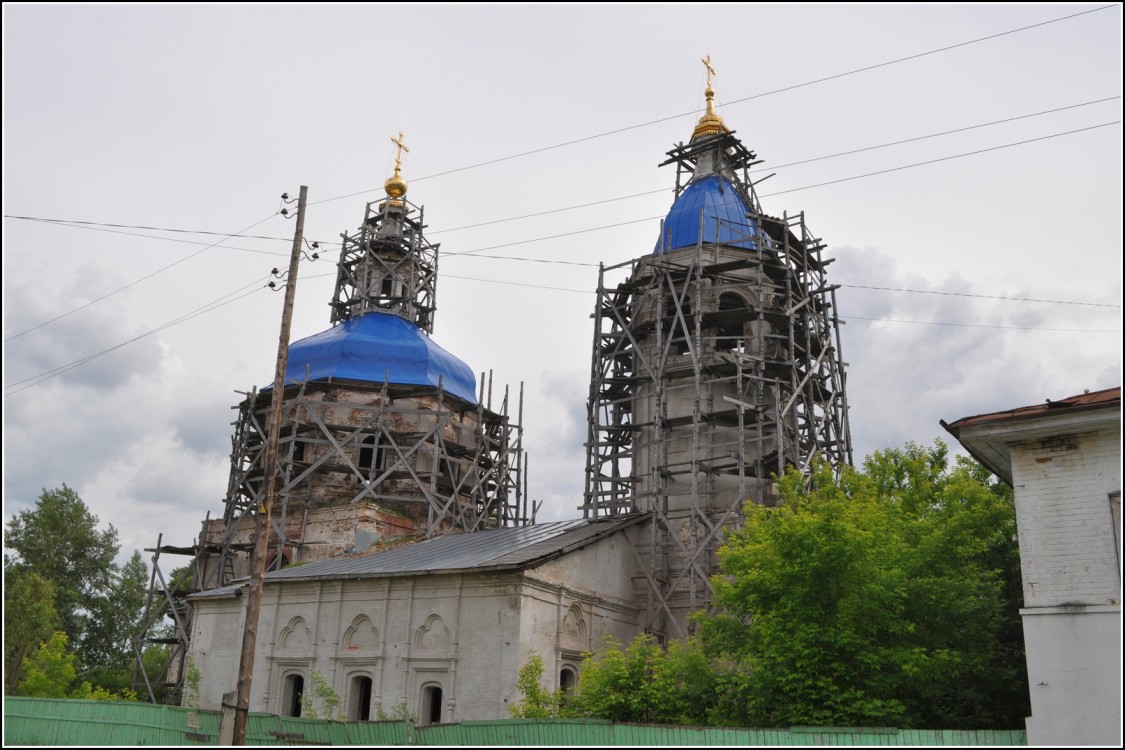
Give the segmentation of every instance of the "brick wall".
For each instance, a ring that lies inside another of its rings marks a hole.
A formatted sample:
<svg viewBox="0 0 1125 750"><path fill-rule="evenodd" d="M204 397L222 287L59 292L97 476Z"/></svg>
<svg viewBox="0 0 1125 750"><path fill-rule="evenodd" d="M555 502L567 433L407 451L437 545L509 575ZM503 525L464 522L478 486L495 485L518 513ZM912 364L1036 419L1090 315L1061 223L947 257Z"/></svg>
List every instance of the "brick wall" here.
<svg viewBox="0 0 1125 750"><path fill-rule="evenodd" d="M1046 607L1078 604L1093 605L1119 604L1120 598L1120 577L1109 495L1120 488L1120 437L1116 431L1104 430L1098 432L1058 435L1043 439L1029 439L1012 446L1012 473L1015 492L1026 607Z"/></svg>

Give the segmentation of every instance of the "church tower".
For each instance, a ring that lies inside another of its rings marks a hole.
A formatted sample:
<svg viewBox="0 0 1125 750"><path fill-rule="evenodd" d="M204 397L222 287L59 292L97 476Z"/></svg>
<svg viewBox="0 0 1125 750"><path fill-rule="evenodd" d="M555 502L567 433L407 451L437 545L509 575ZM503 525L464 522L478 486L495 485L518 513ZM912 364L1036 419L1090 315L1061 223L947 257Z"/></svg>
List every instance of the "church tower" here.
<svg viewBox="0 0 1125 750"><path fill-rule="evenodd" d="M367 204L359 229L343 237L328 330L290 344L279 449L278 502L273 513L268 570L370 549L374 544L400 537L429 537L449 531L466 531L527 524L522 443L522 391L516 404L505 389L494 411L491 380L478 386L472 369L433 340L439 247L425 239L422 207L409 202L402 167L403 152L408 150L401 135L391 139L397 149L394 173L385 183L386 198ZM196 582L202 588L221 586L247 573L254 532L253 516L264 501L265 483L261 468L271 386L249 393L239 406L232 442L231 468L223 518L206 523Z"/></svg>
<svg viewBox="0 0 1125 750"><path fill-rule="evenodd" d="M852 462L835 290L826 277L825 245L806 227L803 214L765 215L756 194L750 168L761 163L715 111L712 64L707 56L706 109L687 144L679 143L660 166L676 165L674 200L651 251L625 264L601 268L597 293L588 422L584 515L590 517L638 512L651 513L651 523L641 526L632 543L647 572L637 591L645 632L678 639L691 634L690 613L710 606L710 576L717 572L716 552L726 530L740 525L744 502L776 503L775 476L791 468L807 473L813 460L824 459L837 468Z"/></svg>

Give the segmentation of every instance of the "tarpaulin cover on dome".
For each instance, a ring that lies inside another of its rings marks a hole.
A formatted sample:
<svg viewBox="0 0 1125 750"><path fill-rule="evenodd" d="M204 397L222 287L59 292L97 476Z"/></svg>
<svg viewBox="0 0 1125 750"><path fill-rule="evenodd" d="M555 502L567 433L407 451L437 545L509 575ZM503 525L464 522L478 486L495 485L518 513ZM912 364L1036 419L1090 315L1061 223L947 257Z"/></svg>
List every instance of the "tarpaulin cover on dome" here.
<svg viewBox="0 0 1125 750"><path fill-rule="evenodd" d="M296 342L290 345L285 383L289 384L333 378L382 383L385 377L393 384L437 386L440 378L445 391L472 403L477 402L474 372L463 362L443 349L414 324L394 314L370 312L360 317L347 320L327 330Z"/></svg>
<svg viewBox="0 0 1125 750"><path fill-rule="evenodd" d="M744 201L728 180L718 175L710 175L690 183L675 201L664 222L664 237L657 241L654 253L694 246L699 242L701 210L703 214L703 242L716 243L756 250L757 229L747 215L749 211Z"/></svg>

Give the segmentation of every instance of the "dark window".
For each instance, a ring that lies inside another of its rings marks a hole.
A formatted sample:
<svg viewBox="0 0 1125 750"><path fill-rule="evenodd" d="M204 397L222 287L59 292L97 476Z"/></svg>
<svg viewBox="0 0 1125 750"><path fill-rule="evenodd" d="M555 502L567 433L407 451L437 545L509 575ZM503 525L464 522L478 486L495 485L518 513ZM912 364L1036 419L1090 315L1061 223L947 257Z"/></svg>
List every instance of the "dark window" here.
<svg viewBox="0 0 1125 750"><path fill-rule="evenodd" d="M428 685L423 690L423 717L427 724L437 724L441 722L442 687L435 685Z"/></svg>
<svg viewBox="0 0 1125 750"><path fill-rule="evenodd" d="M303 676L296 674L291 674L285 677L283 696L283 702L282 711L284 716L301 717L301 712L304 684Z"/></svg>
<svg viewBox="0 0 1125 750"><path fill-rule="evenodd" d="M351 680L349 716L350 721L369 721L372 693L372 678L364 676L356 676Z"/></svg>
<svg viewBox="0 0 1125 750"><path fill-rule="evenodd" d="M292 457L294 461L303 461L305 457L305 443L299 439L295 439L293 449Z"/></svg>
<svg viewBox="0 0 1125 750"><path fill-rule="evenodd" d="M573 668L565 665L560 672L560 687L565 697L572 694L577 682L577 675Z"/></svg>
<svg viewBox="0 0 1125 750"><path fill-rule="evenodd" d="M363 439L359 450L358 463L361 471L373 478L385 471L387 464L387 456L389 448L383 435L369 435Z"/></svg>
<svg viewBox="0 0 1125 750"><path fill-rule="evenodd" d="M734 319L723 323L718 332L720 339L717 345L717 349L727 351L736 349L743 336L743 316L730 315ZM728 293L720 295L719 302L719 313L733 313L747 308L745 301L738 295Z"/></svg>

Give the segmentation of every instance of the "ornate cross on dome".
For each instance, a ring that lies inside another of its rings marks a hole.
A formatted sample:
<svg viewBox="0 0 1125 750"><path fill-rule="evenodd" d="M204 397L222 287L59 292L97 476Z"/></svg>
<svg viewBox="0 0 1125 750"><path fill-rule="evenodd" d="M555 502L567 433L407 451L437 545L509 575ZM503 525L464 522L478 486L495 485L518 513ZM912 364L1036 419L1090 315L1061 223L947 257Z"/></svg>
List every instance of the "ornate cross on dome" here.
<svg viewBox="0 0 1125 750"><path fill-rule="evenodd" d="M707 87L711 89L712 83L712 76L717 74L711 63L711 58L709 54L704 58L701 61L705 66L707 70Z"/></svg>
<svg viewBox="0 0 1125 750"><path fill-rule="evenodd" d="M390 140L397 147L395 171L397 175L401 170L402 156L403 151L410 152L410 149L405 144L402 131L400 131L397 138L392 136Z"/></svg>

